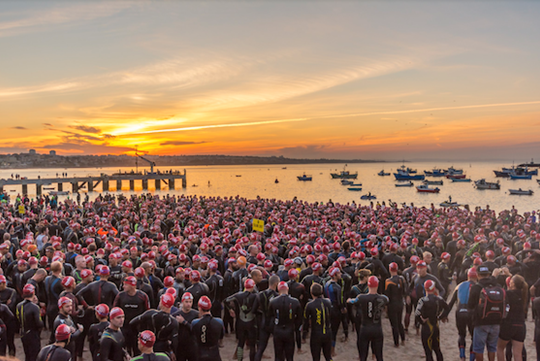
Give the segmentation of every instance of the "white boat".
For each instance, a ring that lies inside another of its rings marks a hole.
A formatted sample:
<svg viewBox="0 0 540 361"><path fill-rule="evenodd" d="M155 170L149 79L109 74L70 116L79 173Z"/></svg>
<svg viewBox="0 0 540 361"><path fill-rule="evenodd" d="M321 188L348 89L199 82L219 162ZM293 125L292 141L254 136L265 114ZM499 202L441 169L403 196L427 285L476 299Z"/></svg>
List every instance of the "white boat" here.
<svg viewBox="0 0 540 361"><path fill-rule="evenodd" d="M427 180L426 179L423 183L427 185L443 185L443 180L431 181Z"/></svg>
<svg viewBox="0 0 540 361"><path fill-rule="evenodd" d="M516 190L514 189L509 189L509 194L512 195L533 195L534 192L531 190L523 190L520 188Z"/></svg>
<svg viewBox="0 0 540 361"><path fill-rule="evenodd" d="M409 183L397 183L396 182L395 187L412 187L414 185L412 181L407 182Z"/></svg>
<svg viewBox="0 0 540 361"><path fill-rule="evenodd" d="M480 190L486 189L500 190L500 185L499 181L495 182L488 182L484 179L481 179L474 182L477 189L482 189Z"/></svg>
<svg viewBox="0 0 540 361"><path fill-rule="evenodd" d="M341 185L350 185L354 184L354 181L351 181L344 179L341 180Z"/></svg>

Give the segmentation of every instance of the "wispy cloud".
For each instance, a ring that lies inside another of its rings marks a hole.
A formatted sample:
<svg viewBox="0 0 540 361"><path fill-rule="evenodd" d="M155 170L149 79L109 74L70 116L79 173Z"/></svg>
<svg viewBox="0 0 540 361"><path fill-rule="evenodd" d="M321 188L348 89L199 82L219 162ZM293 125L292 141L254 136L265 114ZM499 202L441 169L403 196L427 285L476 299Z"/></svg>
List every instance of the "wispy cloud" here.
<svg viewBox="0 0 540 361"><path fill-rule="evenodd" d="M11 129L20 130L27 130L27 128L22 126L14 126L16 127L11 127Z"/></svg>
<svg viewBox="0 0 540 361"><path fill-rule="evenodd" d="M205 141L197 141L199 142L191 141L168 141L160 143L161 146L167 146L169 145L176 146L191 145L208 143Z"/></svg>
<svg viewBox="0 0 540 361"><path fill-rule="evenodd" d="M98 128L90 126L78 125L76 126L69 126L69 128L80 130L87 133L101 133L101 130Z"/></svg>

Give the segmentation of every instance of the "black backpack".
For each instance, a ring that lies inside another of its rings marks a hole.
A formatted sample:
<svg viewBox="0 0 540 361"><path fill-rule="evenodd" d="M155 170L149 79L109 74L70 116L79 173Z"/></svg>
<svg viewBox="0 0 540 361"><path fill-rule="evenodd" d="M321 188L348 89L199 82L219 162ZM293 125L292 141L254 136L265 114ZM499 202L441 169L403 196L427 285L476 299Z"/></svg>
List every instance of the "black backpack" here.
<svg viewBox="0 0 540 361"><path fill-rule="evenodd" d="M505 316L506 318L507 306L506 292L502 287L495 285L490 285L483 288L481 292L477 309L477 315L480 320L488 321L493 324L500 323Z"/></svg>

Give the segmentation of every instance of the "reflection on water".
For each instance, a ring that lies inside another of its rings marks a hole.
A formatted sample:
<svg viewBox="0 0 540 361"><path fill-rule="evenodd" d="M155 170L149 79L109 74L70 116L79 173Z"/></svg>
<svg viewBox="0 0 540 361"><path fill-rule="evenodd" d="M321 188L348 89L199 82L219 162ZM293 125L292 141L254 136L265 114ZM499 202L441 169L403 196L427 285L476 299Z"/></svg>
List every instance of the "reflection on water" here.
<svg viewBox="0 0 540 361"><path fill-rule="evenodd" d="M234 196L238 195L249 198L261 197L266 198L289 199L297 198L311 202L331 201L343 203L354 201L361 204L369 204L369 201L360 200L361 195L370 193L377 196L376 202L388 201L412 203L418 206L438 205L451 195L453 201L474 207L490 205L491 208L498 210L509 208L513 205L521 212L539 209L536 191L540 189L535 177L531 180L511 180L499 178L502 190L476 190L472 183L453 183L445 178L428 178L442 180L445 184L436 186L442 190L439 194L418 193L415 187L395 187L394 176L377 176L381 169L392 174L402 163L371 163L369 164L349 164L347 170L354 172L358 171L359 177L354 183L362 183L362 191L350 191L336 179L331 179L330 172L342 171L345 164L272 165L172 167L173 171L187 169L187 189L182 189L179 180L174 191L165 189L160 191L155 191L153 182L149 181L150 191L160 195L177 194L215 196ZM409 167L417 169L419 173L436 168L447 168L451 166L463 169L468 178L475 180L485 178L489 181L496 181L493 171L509 164L483 162L469 163L421 162L405 164ZM119 167L92 169L52 169L0 170L0 178L8 178L13 174L18 174L24 177L35 178L39 175L43 178L55 177L57 173L67 172L69 176L81 176L90 175L97 176L101 173L111 174L119 171ZM532 189L536 193L532 196L512 196L508 194L508 188L517 189ZM296 177L305 173L313 176L312 181L298 181ZM20 187L4 187L9 194L14 195L21 191ZM93 193L88 195L93 199L101 190L100 184ZM129 193L129 183L123 181L123 192ZM142 185L137 181L135 193L142 193ZM31 184L28 188L29 194L35 196L35 187ZM116 182L111 182L111 192L115 193ZM120 169L124 171L132 171L130 167ZM69 186L65 185L63 190L71 190ZM413 181L417 186L421 181ZM171 169L167 166L163 171ZM47 187L57 187L53 184Z"/></svg>

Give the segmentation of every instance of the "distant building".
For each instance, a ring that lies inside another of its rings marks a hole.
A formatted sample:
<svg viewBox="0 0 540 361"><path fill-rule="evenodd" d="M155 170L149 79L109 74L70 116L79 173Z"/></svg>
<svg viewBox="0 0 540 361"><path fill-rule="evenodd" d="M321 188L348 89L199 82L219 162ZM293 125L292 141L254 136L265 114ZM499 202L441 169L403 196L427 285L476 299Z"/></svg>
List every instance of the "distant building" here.
<svg viewBox="0 0 540 361"><path fill-rule="evenodd" d="M49 155L54 156L56 156L56 151L55 150L51 150L49 153Z"/></svg>
<svg viewBox="0 0 540 361"><path fill-rule="evenodd" d="M29 152L29 154L34 155L36 154L36 150L32 149L30 149Z"/></svg>

